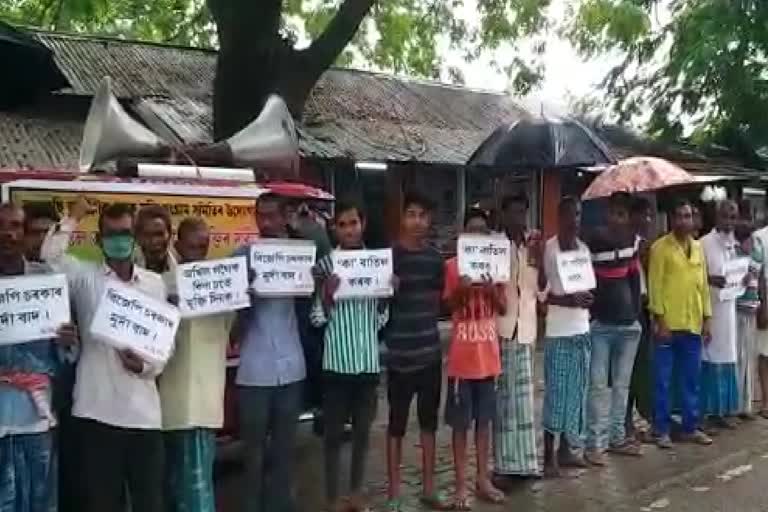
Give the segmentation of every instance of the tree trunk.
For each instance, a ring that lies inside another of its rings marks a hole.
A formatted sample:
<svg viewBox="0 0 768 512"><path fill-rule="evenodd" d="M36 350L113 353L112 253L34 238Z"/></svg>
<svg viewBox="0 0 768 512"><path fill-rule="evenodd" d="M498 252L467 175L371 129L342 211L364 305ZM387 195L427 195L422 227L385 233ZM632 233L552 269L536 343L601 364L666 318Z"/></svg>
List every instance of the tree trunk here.
<svg viewBox="0 0 768 512"><path fill-rule="evenodd" d="M214 137L216 141L228 138L256 118L261 111L269 94L277 93L285 100L293 116L300 120L306 99L323 72L330 66L355 34L375 0L346 0L323 34L306 50L295 51L280 33L282 0L207 0L209 9L217 25L220 46L214 83Z"/></svg>

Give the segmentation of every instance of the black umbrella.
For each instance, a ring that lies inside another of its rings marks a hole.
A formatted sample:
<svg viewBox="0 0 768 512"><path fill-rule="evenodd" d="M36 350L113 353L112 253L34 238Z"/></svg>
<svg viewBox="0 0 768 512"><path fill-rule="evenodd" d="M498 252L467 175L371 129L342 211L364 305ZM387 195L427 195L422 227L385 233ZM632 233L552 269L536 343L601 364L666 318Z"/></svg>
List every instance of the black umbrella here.
<svg viewBox="0 0 768 512"><path fill-rule="evenodd" d="M484 166L511 169L547 169L577 167L587 167L612 164L617 162L604 143L586 127L572 119L525 119L498 128L486 139L468 160L469 166Z"/></svg>
<svg viewBox="0 0 768 512"><path fill-rule="evenodd" d="M53 52L33 36L6 23L0 21L0 74L2 78L0 82L0 107L12 107L34 100L39 94L61 89L70 85L54 61Z"/></svg>

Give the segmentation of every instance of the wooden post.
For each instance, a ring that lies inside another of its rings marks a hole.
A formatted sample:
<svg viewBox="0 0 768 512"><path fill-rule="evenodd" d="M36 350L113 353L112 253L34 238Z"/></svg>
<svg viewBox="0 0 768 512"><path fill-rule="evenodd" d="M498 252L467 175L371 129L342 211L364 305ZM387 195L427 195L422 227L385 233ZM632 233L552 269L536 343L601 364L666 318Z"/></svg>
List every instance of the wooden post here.
<svg viewBox="0 0 768 512"><path fill-rule="evenodd" d="M561 196L561 181L560 172L556 170L543 170L542 175L542 228L545 239L552 237L557 233L557 211Z"/></svg>

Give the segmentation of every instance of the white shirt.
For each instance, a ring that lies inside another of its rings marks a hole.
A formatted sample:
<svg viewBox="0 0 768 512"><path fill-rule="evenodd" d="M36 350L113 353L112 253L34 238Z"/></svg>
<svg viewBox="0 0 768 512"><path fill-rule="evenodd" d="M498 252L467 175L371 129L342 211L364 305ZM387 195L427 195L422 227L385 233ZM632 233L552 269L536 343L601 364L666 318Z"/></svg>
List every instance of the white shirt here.
<svg viewBox="0 0 768 512"><path fill-rule="evenodd" d="M735 363L737 359L737 330L736 299L722 301L719 296L720 289L710 286L710 296L712 308L711 331L712 337L710 343L704 346L702 352L702 360L713 363ZM723 276L725 262L736 257L736 241L733 234L724 234L713 229L710 233L702 237L700 241L706 261L709 276Z"/></svg>
<svg viewBox="0 0 768 512"><path fill-rule="evenodd" d="M94 420L116 427L139 429L161 429L162 423L160 399L155 379L162 372L162 366L145 364L145 370L140 376L125 369L115 348L90 334L90 326L98 305L102 298L107 281L119 279L110 268L102 264L83 262L64 257L59 265L65 270L81 336L81 352L77 367L74 395L73 416ZM157 300L165 301L167 297L166 289L162 278L156 273L134 266L133 275L129 282L123 283Z"/></svg>
<svg viewBox="0 0 768 512"><path fill-rule="evenodd" d="M575 308L565 307L549 304L547 309L545 337L569 337L589 333L589 310L584 308ZM544 254L544 270L548 285L549 293L560 296L565 294L557 268L556 255L561 251L558 239L556 235L546 242ZM577 250L585 253L587 258L591 261L591 256L588 248L582 241L577 239Z"/></svg>
<svg viewBox="0 0 768 512"><path fill-rule="evenodd" d="M498 323L499 335L503 338L514 339L522 344L532 344L536 342L538 320L537 315L538 269L528 263L528 248L525 242L518 247L514 240L510 240L511 244L510 267L510 280L505 286L507 305L506 314L498 316Z"/></svg>

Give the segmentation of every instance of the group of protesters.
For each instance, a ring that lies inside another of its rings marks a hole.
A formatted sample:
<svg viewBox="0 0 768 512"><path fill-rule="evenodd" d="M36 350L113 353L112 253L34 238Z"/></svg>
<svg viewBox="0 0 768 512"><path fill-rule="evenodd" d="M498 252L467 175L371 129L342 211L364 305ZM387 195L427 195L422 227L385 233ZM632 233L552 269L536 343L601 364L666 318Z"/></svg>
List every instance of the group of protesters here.
<svg viewBox="0 0 768 512"><path fill-rule="evenodd" d="M81 200L61 222L46 208L0 204L0 277L59 272L67 276L74 317L48 340L0 346L0 512L86 511L215 512L213 469L216 431L223 425L227 345L234 339L241 349L236 384L245 461L244 511L292 512L296 429L313 361L307 354L309 331L321 329L325 484L328 511L371 511L364 489L371 425L376 414L382 365L379 344L386 343L388 512L402 511L400 470L410 408L415 395L423 463L421 503L434 510L469 510L467 433L474 428L477 460L475 499L501 504L512 483L522 478L557 477L575 467L606 466L606 454L641 457L643 441L670 449L673 439L707 445L719 428L735 428L739 420L755 418L753 381L767 368L758 328L764 326L762 252L768 229L754 231L731 200L718 204L715 229L697 241L692 206L682 201L669 211L670 232L651 242L649 234L653 212L647 200L619 192L608 199L605 224L581 231L581 202L569 196L559 201L557 234L546 241L527 225L529 202L523 194L504 197L497 216L476 207L466 212L464 232L485 236L498 230L510 240L510 280L474 282L460 273L457 257L445 261L429 241L433 207L426 195L407 193L402 204L400 235L393 245L393 297L335 300L339 281L328 246L317 255L315 295L307 298L252 296L248 309L181 320L171 359L163 366L96 340L88 328L110 278L155 299L175 302L175 266L208 258L210 233L204 219L190 216L173 229L169 212L160 206L107 205L99 214L97 240L104 262L85 262L66 253L70 235L89 208ZM256 212L260 236L269 238L301 237L288 201L270 194L259 199ZM339 200L331 226L337 249L365 249L366 214L359 202ZM441 412L453 432L455 487L452 498L442 495L435 482L436 438ZM583 254L596 281L594 287L567 294L560 267L562 255ZM541 423L534 414L534 364L537 339L543 338L545 393ZM342 439L351 419L352 435L349 493L340 490ZM723 293L734 286L726 262L738 257L749 258L749 270L737 285L739 296ZM437 322L446 308L452 315L451 341L444 354ZM635 429L635 410L652 428ZM251 263L248 245L234 252ZM544 438L542 467L537 441L541 432Z"/></svg>

